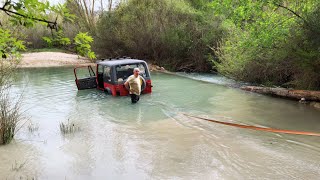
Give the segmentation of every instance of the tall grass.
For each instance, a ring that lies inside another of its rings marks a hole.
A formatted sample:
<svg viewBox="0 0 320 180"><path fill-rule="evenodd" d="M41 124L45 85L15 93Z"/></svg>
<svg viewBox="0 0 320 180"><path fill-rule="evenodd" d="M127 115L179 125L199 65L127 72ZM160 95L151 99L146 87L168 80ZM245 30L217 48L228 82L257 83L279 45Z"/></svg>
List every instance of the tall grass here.
<svg viewBox="0 0 320 180"><path fill-rule="evenodd" d="M60 128L61 133L64 134L69 134L74 133L78 131L80 131L80 127L76 126L73 122L72 124L68 118L68 121L66 123L62 122L61 122L59 126Z"/></svg>
<svg viewBox="0 0 320 180"><path fill-rule="evenodd" d="M0 60L0 144L8 144L13 138L16 132L18 123L20 122L22 118L21 107L21 98L17 99L13 99L13 98L14 97L10 96L10 91L13 75L16 68L15 63L13 62L9 62L4 60Z"/></svg>

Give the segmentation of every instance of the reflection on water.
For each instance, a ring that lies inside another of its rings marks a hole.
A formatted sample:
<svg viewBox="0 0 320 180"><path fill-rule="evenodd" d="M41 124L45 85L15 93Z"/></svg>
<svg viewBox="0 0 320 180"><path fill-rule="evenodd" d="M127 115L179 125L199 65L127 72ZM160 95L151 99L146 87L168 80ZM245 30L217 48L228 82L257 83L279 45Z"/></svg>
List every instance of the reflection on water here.
<svg viewBox="0 0 320 180"><path fill-rule="evenodd" d="M49 68L47 69L28 69L20 71L13 92L17 94L24 92L24 106L32 122L38 126L38 131L30 132L26 126L19 131L14 142L6 146L0 146L0 179L30 179L34 178L45 179L227 179L317 179L320 174L320 139L316 137L299 136L270 133L239 129L188 118L181 113L211 117L221 120L260 126L320 132L320 112L296 102L273 98L205 82L172 75L153 73L152 77L154 88L152 94L142 95L139 104L131 105L129 97L111 97L98 90L89 90L77 91L74 81L74 77L71 68ZM60 134L59 123L68 121L75 124L81 130L71 134ZM214 81L214 76L193 75L197 79ZM222 77L217 77L217 81L223 81Z"/></svg>

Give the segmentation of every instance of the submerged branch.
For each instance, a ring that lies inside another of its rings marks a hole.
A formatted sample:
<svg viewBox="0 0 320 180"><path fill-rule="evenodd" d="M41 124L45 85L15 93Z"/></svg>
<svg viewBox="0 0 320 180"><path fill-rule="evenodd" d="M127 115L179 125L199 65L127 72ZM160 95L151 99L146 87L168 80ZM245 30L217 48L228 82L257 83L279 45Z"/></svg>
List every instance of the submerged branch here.
<svg viewBox="0 0 320 180"><path fill-rule="evenodd" d="M316 91L300 90L292 90L284 88L272 88L268 87L250 86L245 86L240 88L243 90L259 93L262 94L270 95L287 98L293 99L300 100L303 98L307 101L316 101L320 102L320 91Z"/></svg>

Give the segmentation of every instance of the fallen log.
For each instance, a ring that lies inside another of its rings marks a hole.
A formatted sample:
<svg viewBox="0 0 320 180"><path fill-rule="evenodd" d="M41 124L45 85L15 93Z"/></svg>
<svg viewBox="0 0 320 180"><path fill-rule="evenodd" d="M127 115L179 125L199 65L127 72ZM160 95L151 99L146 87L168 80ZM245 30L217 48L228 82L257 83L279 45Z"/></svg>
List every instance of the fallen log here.
<svg viewBox="0 0 320 180"><path fill-rule="evenodd" d="M250 86L244 86L240 88L243 90L244 90L258 93L263 94L281 97L293 99L300 100L304 98L305 101L315 101L320 102L320 91L316 91L300 90L292 90L284 88L272 88L268 87Z"/></svg>

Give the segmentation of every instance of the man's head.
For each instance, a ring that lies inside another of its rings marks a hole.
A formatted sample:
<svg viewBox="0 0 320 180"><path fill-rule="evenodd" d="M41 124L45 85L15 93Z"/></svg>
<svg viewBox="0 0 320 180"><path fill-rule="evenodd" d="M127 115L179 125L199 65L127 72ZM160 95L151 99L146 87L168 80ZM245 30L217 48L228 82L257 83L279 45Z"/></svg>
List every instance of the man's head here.
<svg viewBox="0 0 320 180"><path fill-rule="evenodd" d="M133 73L135 76L138 76L140 72L139 68L134 68Z"/></svg>

